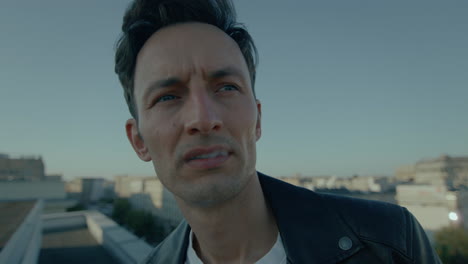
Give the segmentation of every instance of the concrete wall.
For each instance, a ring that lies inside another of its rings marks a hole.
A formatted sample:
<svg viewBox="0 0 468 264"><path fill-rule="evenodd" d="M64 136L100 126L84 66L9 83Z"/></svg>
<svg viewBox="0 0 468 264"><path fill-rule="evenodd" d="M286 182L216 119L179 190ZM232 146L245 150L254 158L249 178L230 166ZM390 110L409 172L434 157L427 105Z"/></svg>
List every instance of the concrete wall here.
<svg viewBox="0 0 468 264"><path fill-rule="evenodd" d="M55 199L51 200L48 200L44 201L43 215L44 214L62 213L66 212L67 208L73 207L74 206L78 204L78 199Z"/></svg>
<svg viewBox="0 0 468 264"><path fill-rule="evenodd" d="M37 199L65 199L66 195L64 182L58 181L16 181L18 182L10 181L6 181L4 182L0 182L0 200L14 200Z"/></svg>
<svg viewBox="0 0 468 264"><path fill-rule="evenodd" d="M445 186L423 185L400 185L396 187L398 204L408 209L418 220L424 229L429 230L437 230L443 227L457 224L457 223L449 219L449 213L454 212L458 213L457 204L457 192L448 191Z"/></svg>
<svg viewBox="0 0 468 264"><path fill-rule="evenodd" d="M42 223L40 215L41 215L43 206L43 201L39 200L16 231L11 237L0 253L0 263L17 264L33 264L37 263L42 241Z"/></svg>
<svg viewBox="0 0 468 264"><path fill-rule="evenodd" d="M42 216L43 226L43 231L44 233L52 231L60 230L64 230L72 228L86 227L87 226L85 214L85 211L78 211L76 212L47 214Z"/></svg>
<svg viewBox="0 0 468 264"><path fill-rule="evenodd" d="M407 208L417 219L420 223L423 228L429 230L437 230L443 227L446 227L452 224L450 220L449 217L450 210L445 206L436 206L412 205L408 205L400 204Z"/></svg>
<svg viewBox="0 0 468 264"><path fill-rule="evenodd" d="M422 204L427 205L447 205L448 203L446 198L448 193L446 186L424 185L420 185L412 184L410 185L398 185L396 188L396 197L397 201L401 204L414 204L418 205Z"/></svg>
<svg viewBox="0 0 468 264"><path fill-rule="evenodd" d="M140 263L151 251L152 247L145 242L123 228L110 219L98 212L94 211L88 211L86 214L86 219L88 228L91 233L99 243L123 264L127 264Z"/></svg>

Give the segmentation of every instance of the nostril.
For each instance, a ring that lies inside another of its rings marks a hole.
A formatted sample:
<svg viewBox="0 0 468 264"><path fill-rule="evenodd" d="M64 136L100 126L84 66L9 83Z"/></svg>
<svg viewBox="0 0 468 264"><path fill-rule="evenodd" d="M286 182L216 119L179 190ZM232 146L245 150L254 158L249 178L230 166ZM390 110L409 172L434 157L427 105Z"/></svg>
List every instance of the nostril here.
<svg viewBox="0 0 468 264"><path fill-rule="evenodd" d="M190 128L188 132L189 132L190 135L196 134L198 131L198 129L194 128Z"/></svg>

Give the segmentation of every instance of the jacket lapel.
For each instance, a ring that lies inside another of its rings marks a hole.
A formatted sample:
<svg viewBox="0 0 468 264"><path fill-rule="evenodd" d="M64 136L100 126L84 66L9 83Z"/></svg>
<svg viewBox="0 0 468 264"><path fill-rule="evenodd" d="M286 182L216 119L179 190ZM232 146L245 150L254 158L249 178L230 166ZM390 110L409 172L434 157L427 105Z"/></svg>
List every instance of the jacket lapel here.
<svg viewBox="0 0 468 264"><path fill-rule="evenodd" d="M182 220L178 227L167 237L159 250L155 252L157 255L153 257L149 257L152 259L152 263L177 264L184 264L189 240L190 228L186 221Z"/></svg>
<svg viewBox="0 0 468 264"><path fill-rule="evenodd" d="M283 242L289 263L297 264L308 263L337 263L345 259L359 251L363 246L354 233L336 212L327 203L321 196L309 190L294 186L262 174L258 173L264 195L272 210L276 220Z"/></svg>

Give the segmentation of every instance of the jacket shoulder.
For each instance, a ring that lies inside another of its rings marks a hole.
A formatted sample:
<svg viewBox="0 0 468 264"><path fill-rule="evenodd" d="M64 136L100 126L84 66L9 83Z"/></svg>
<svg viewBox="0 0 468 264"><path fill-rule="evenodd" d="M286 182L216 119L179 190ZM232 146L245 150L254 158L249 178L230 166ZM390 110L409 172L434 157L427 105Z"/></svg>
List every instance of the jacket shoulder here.
<svg viewBox="0 0 468 264"><path fill-rule="evenodd" d="M343 219L355 233L361 241L367 242L368 246L377 244L392 248L405 258L422 263L434 263L431 261L425 262L423 260L438 259L434 252L425 232L416 219L406 208L390 203L326 194L319 194Z"/></svg>
<svg viewBox="0 0 468 264"><path fill-rule="evenodd" d="M365 238L373 240L380 240L384 243L392 246L399 247L403 250L405 246L400 243L405 240L402 232L408 225L408 216L409 212L404 208L398 205L384 202L354 198L343 196L327 194L319 194L327 204L334 209L360 238Z"/></svg>

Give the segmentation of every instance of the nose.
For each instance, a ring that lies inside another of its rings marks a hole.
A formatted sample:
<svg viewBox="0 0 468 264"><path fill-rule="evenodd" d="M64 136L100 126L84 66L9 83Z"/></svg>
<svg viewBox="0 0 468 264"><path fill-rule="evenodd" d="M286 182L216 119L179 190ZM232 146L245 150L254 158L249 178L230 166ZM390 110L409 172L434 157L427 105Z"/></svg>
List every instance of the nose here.
<svg viewBox="0 0 468 264"><path fill-rule="evenodd" d="M219 114L219 108L213 98L206 94L198 94L190 96L189 103L186 110L187 114L185 128L186 132L190 135L203 134L207 134L218 131L222 128L222 120Z"/></svg>

